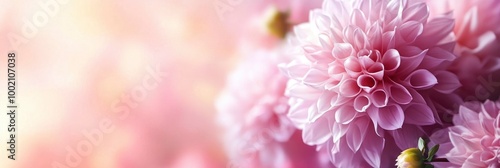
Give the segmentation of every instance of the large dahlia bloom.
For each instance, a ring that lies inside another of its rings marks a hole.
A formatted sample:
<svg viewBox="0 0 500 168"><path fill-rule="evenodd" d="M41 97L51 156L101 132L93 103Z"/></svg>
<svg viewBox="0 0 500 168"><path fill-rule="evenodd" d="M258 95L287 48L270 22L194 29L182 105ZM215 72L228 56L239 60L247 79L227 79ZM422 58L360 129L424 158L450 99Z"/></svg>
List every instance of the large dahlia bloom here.
<svg viewBox="0 0 500 168"><path fill-rule="evenodd" d="M460 95L464 98L470 100L474 100L497 99L500 92L500 61L500 28L500 1L496 0L428 0L429 5L431 10L431 14L436 14L450 13L455 19L454 33L456 37L457 44L455 48L455 53L458 57L450 68L459 78L463 86L459 91Z"/></svg>
<svg viewBox="0 0 500 168"><path fill-rule="evenodd" d="M453 122L455 125L437 132L431 136L431 140L441 144L441 157L446 157L452 165L445 165L447 166L456 167L461 166L465 168L481 168L486 167L493 168L500 167L500 103L487 100L484 104L477 102L468 102L459 108L459 113L453 117Z"/></svg>
<svg viewBox="0 0 500 168"><path fill-rule="evenodd" d="M226 88L218 100L216 106L219 113L218 119L226 131L225 143L231 162L231 166L244 168L257 167L278 167L293 168L310 167L331 167L326 151L318 152L315 147L308 146L303 143L301 138L300 133L286 116L287 111L289 107L287 103L288 98L284 96L287 78L281 74L277 66L279 62L283 60L282 56L276 52L261 51L247 57L243 61L229 77Z"/></svg>
<svg viewBox="0 0 500 168"><path fill-rule="evenodd" d="M304 142L310 145L318 145L331 148L332 162L339 167L380 167L383 162L381 156L388 144L388 139L392 139L401 150L414 146L423 133L419 126L432 124L439 122L438 109L447 106L446 101L434 101L438 100L447 100L460 85L455 75L445 69L456 57L453 53L454 42L449 38L455 22L448 15L428 20L429 13L427 5L409 0L326 0L321 9L311 10L309 22L294 27L294 34L290 39L290 46L295 58L287 64L282 64L282 69L290 79L287 88L291 106L288 115L295 125L302 129ZM391 166L394 162L388 162L384 167ZM388 160L394 161L398 153Z"/></svg>

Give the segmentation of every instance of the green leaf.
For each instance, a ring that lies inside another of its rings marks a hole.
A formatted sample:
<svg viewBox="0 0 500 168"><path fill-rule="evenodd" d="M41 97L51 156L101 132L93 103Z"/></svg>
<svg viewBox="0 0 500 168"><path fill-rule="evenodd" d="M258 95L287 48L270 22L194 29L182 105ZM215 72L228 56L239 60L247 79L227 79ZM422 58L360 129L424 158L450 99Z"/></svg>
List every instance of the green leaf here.
<svg viewBox="0 0 500 168"><path fill-rule="evenodd" d="M425 142L421 136L418 141L418 149L423 152L424 152L425 148Z"/></svg>
<svg viewBox="0 0 500 168"><path fill-rule="evenodd" d="M432 161L433 158L436 153L439 149L439 144L438 144L434 146L430 149L430 150L428 154L428 158L427 159L428 161Z"/></svg>

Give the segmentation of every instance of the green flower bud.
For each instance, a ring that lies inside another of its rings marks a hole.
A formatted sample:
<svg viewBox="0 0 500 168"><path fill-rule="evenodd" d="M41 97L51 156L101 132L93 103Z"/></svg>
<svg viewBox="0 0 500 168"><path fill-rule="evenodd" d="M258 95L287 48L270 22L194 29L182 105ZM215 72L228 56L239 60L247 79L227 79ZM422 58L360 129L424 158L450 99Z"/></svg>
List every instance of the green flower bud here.
<svg viewBox="0 0 500 168"><path fill-rule="evenodd" d="M425 166L424 161L424 159L421 152L418 148L410 148L405 150L398 156L399 157L395 160L397 161L396 166L399 168L422 168Z"/></svg>

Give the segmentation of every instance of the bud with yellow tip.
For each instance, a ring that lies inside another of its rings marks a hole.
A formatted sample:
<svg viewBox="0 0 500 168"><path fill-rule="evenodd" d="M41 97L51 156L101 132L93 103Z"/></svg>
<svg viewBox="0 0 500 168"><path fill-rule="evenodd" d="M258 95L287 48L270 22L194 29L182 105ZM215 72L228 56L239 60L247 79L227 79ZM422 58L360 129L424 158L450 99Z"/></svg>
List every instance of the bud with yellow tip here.
<svg viewBox="0 0 500 168"><path fill-rule="evenodd" d="M420 150L416 148L411 148L404 150L398 157L396 160L397 161L396 166L399 168L422 168L424 165L424 159Z"/></svg>

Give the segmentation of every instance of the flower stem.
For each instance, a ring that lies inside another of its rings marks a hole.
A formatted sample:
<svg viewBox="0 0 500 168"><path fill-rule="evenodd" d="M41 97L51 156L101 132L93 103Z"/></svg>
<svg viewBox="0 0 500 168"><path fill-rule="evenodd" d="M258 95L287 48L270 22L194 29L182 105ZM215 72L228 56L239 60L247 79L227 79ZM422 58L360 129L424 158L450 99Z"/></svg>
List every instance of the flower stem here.
<svg viewBox="0 0 500 168"><path fill-rule="evenodd" d="M433 161L431 162L450 162L445 158L435 158L431 160Z"/></svg>

